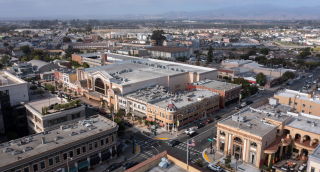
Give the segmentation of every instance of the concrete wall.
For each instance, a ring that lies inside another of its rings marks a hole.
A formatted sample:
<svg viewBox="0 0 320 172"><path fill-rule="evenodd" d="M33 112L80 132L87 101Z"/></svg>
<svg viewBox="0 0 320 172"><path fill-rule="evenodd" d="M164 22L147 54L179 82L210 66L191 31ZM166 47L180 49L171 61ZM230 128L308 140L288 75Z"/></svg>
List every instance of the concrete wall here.
<svg viewBox="0 0 320 172"><path fill-rule="evenodd" d="M82 64L82 57L79 55L72 54L72 60L77 61L81 66Z"/></svg>

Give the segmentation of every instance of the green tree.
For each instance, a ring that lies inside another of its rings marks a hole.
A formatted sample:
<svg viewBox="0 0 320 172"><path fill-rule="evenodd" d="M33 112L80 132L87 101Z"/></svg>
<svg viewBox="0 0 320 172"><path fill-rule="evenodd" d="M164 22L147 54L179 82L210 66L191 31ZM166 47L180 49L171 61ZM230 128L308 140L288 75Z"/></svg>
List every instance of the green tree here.
<svg viewBox="0 0 320 172"><path fill-rule="evenodd" d="M87 68L89 68L90 67L88 63L87 62L83 62L82 67Z"/></svg>
<svg viewBox="0 0 320 172"><path fill-rule="evenodd" d="M269 53L269 49L267 48L262 48L261 50L260 48L260 53L266 55Z"/></svg>
<svg viewBox="0 0 320 172"><path fill-rule="evenodd" d="M67 92L67 88L65 86L64 91L65 92Z"/></svg>
<svg viewBox="0 0 320 172"><path fill-rule="evenodd" d="M149 121L145 120L144 123L146 125L150 124L149 123Z"/></svg>
<svg viewBox="0 0 320 172"><path fill-rule="evenodd" d="M295 74L293 72L287 71L284 73L283 73L282 77L286 78L287 79L294 79L295 78Z"/></svg>
<svg viewBox="0 0 320 172"><path fill-rule="evenodd" d="M7 66L8 63L10 63L11 59L12 58L7 55L3 55L5 56L2 56L0 60L1 64L5 65L4 64Z"/></svg>
<svg viewBox="0 0 320 172"><path fill-rule="evenodd" d="M23 56L23 59L22 57L21 62L27 62L28 60L27 56Z"/></svg>
<svg viewBox="0 0 320 172"><path fill-rule="evenodd" d="M115 121L119 127L118 130L118 136L121 136L125 134L124 131L125 133L125 127L122 120L120 119L122 118L117 117L114 119L114 123Z"/></svg>
<svg viewBox="0 0 320 172"><path fill-rule="evenodd" d="M228 80L229 78L226 76L223 77L224 80Z"/></svg>
<svg viewBox="0 0 320 172"><path fill-rule="evenodd" d="M105 107L105 101L103 101L102 106L103 110Z"/></svg>
<svg viewBox="0 0 320 172"><path fill-rule="evenodd" d="M142 123L142 118L139 118L138 121L138 122L141 127Z"/></svg>
<svg viewBox="0 0 320 172"><path fill-rule="evenodd" d="M58 88L59 87L60 90L62 88L62 84L59 84Z"/></svg>
<svg viewBox="0 0 320 172"><path fill-rule="evenodd" d="M42 89L38 89L37 91L38 92L36 93L41 95L45 93Z"/></svg>
<svg viewBox="0 0 320 172"><path fill-rule="evenodd" d="M33 86L30 86L30 90L37 90L39 88L35 85L31 85Z"/></svg>
<svg viewBox="0 0 320 172"><path fill-rule="evenodd" d="M127 119L130 119L131 118L131 114L129 112L127 115Z"/></svg>
<svg viewBox="0 0 320 172"><path fill-rule="evenodd" d="M207 56L207 62L208 64L212 62L213 60L213 50L212 46L210 46Z"/></svg>
<svg viewBox="0 0 320 172"><path fill-rule="evenodd" d="M71 42L71 39L67 37L63 37L63 41L64 43L69 42Z"/></svg>
<svg viewBox="0 0 320 172"><path fill-rule="evenodd" d="M92 30L91 26L89 24L85 26L85 29L87 32L91 32Z"/></svg>
<svg viewBox="0 0 320 172"><path fill-rule="evenodd" d="M75 41L77 42L82 42L84 41L80 38Z"/></svg>
<svg viewBox="0 0 320 172"><path fill-rule="evenodd" d="M227 156L226 154L225 162L225 166L228 168L230 168L231 160L231 153L229 149Z"/></svg>
<svg viewBox="0 0 320 172"><path fill-rule="evenodd" d="M22 50L24 54L29 54L31 51L29 46L24 46L20 47L20 50Z"/></svg>
<svg viewBox="0 0 320 172"><path fill-rule="evenodd" d="M6 42L5 43L4 41L3 46L6 47L6 51L7 51L7 47L10 45Z"/></svg>
<svg viewBox="0 0 320 172"><path fill-rule="evenodd" d="M311 52L307 51L304 51L300 53L299 56L301 58L305 58L306 56L311 55Z"/></svg>
<svg viewBox="0 0 320 172"><path fill-rule="evenodd" d="M195 163L197 166L202 167L203 167L203 161L201 159L197 159Z"/></svg>
<svg viewBox="0 0 320 172"><path fill-rule="evenodd" d="M256 80L257 82L260 86L265 84L266 82L266 76L262 73L261 72L256 76Z"/></svg>
<svg viewBox="0 0 320 172"><path fill-rule="evenodd" d="M61 109L61 105L59 104L55 104L57 105L54 105L53 109L57 111L59 111Z"/></svg>
<svg viewBox="0 0 320 172"><path fill-rule="evenodd" d="M12 53L12 49L13 51L14 47L10 45L9 47L8 45L8 48L11 55Z"/></svg>
<svg viewBox="0 0 320 172"><path fill-rule="evenodd" d="M109 107L110 113L112 113L114 109L113 105L112 105Z"/></svg>
<svg viewBox="0 0 320 172"><path fill-rule="evenodd" d="M151 39L156 41L156 45L157 45L161 46L164 40L166 40L166 37L162 35L165 34L163 30L154 30L152 35L151 38Z"/></svg>
<svg viewBox="0 0 320 172"><path fill-rule="evenodd" d="M74 96L77 96L77 91L75 91L74 94Z"/></svg>

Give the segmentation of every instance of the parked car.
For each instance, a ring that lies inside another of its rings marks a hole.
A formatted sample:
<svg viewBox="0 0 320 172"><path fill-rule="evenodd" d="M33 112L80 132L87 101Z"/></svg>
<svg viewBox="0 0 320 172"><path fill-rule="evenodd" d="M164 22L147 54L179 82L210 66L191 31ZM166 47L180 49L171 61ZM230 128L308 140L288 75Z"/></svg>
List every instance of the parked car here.
<svg viewBox="0 0 320 172"><path fill-rule="evenodd" d="M218 115L219 116L215 116L215 119L218 120L222 118Z"/></svg>
<svg viewBox="0 0 320 172"><path fill-rule="evenodd" d="M121 167L121 164L120 163L117 163L110 165L106 170L109 172L113 171Z"/></svg>
<svg viewBox="0 0 320 172"><path fill-rule="evenodd" d="M91 109L94 107L91 105L86 106Z"/></svg>
<svg viewBox="0 0 320 172"><path fill-rule="evenodd" d="M313 76L313 74L309 75L309 78L312 78Z"/></svg>
<svg viewBox="0 0 320 172"><path fill-rule="evenodd" d="M188 136L191 137L195 136L197 134L196 131L192 131L190 132L189 132Z"/></svg>
<svg viewBox="0 0 320 172"><path fill-rule="evenodd" d="M198 129L204 127L206 125L202 123L199 123L197 126Z"/></svg>
<svg viewBox="0 0 320 172"><path fill-rule="evenodd" d="M193 128L188 128L185 132L185 134L189 134L189 132L194 131L196 130Z"/></svg>
<svg viewBox="0 0 320 172"><path fill-rule="evenodd" d="M210 169L217 172L221 172L222 170L222 168L220 166L212 164L209 164L208 167Z"/></svg>
<svg viewBox="0 0 320 172"><path fill-rule="evenodd" d="M317 79L312 82L315 84L319 82L320 81Z"/></svg>
<svg viewBox="0 0 320 172"><path fill-rule="evenodd" d="M133 162L130 162L126 163L123 167L124 170L126 170L134 166L135 164L135 162L131 161Z"/></svg>
<svg viewBox="0 0 320 172"><path fill-rule="evenodd" d="M249 105L253 103L253 101L249 100L250 101L246 101L246 105Z"/></svg>
<svg viewBox="0 0 320 172"><path fill-rule="evenodd" d="M99 111L100 114L104 115L108 114L104 111Z"/></svg>
<svg viewBox="0 0 320 172"><path fill-rule="evenodd" d="M213 123L211 122L215 121L210 118L206 120L206 124Z"/></svg>
<svg viewBox="0 0 320 172"><path fill-rule="evenodd" d="M169 144L169 146L175 147L174 146L179 144L179 141L177 140L172 140Z"/></svg>
<svg viewBox="0 0 320 172"><path fill-rule="evenodd" d="M243 107L240 105L238 105L234 108L237 110L241 109Z"/></svg>
<svg viewBox="0 0 320 172"><path fill-rule="evenodd" d="M260 87L258 88L260 91L264 91L266 89L261 87Z"/></svg>
<svg viewBox="0 0 320 172"><path fill-rule="evenodd" d="M244 102L240 105L243 107L245 107L247 105L246 102Z"/></svg>
<svg viewBox="0 0 320 172"><path fill-rule="evenodd" d="M305 76L302 76L302 78L305 78Z"/></svg>

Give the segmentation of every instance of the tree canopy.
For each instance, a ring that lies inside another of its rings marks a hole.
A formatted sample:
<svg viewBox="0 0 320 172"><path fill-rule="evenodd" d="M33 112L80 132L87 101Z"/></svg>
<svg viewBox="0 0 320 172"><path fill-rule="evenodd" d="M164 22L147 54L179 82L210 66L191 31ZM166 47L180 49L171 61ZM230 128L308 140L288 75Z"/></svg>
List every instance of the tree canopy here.
<svg viewBox="0 0 320 172"><path fill-rule="evenodd" d="M89 24L85 26L85 29L87 32L91 32L92 30L91 26Z"/></svg>
<svg viewBox="0 0 320 172"><path fill-rule="evenodd" d="M267 55L269 51L269 49L267 48L262 48L261 50L260 48L260 53L263 54Z"/></svg>
<svg viewBox="0 0 320 172"><path fill-rule="evenodd" d="M256 80L257 82L260 86L265 84L266 82L266 76L262 73L261 72L256 76Z"/></svg>
<svg viewBox="0 0 320 172"><path fill-rule="evenodd" d="M207 56L207 63L211 63L213 60L213 51L212 46L210 46Z"/></svg>
<svg viewBox="0 0 320 172"><path fill-rule="evenodd" d="M156 41L156 45L162 45L163 41L167 39L165 38L167 37L163 36L164 32L163 30L154 30L152 35L151 38L151 39Z"/></svg>
<svg viewBox="0 0 320 172"><path fill-rule="evenodd" d="M82 66L85 68L89 68L90 67L88 63L87 62L83 62Z"/></svg>
<svg viewBox="0 0 320 172"><path fill-rule="evenodd" d="M64 43L69 42L71 42L71 39L67 37L63 37L63 41Z"/></svg>
<svg viewBox="0 0 320 172"><path fill-rule="evenodd" d="M80 38L75 41L77 42L82 42L84 41Z"/></svg>
<svg viewBox="0 0 320 172"><path fill-rule="evenodd" d="M12 58L7 55L3 55L5 56L2 56L0 60L1 64L4 64L2 65L7 64L10 62L11 59Z"/></svg>
<svg viewBox="0 0 320 172"><path fill-rule="evenodd" d="M20 47L20 50L22 50L24 54L29 54L31 52L30 47L26 45L27 46L24 46Z"/></svg>

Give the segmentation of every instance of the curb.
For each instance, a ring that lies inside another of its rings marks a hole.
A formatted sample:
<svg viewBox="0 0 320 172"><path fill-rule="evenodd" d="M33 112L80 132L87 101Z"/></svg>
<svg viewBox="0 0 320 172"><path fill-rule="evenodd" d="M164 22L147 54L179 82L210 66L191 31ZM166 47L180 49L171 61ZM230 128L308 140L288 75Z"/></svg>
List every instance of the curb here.
<svg viewBox="0 0 320 172"><path fill-rule="evenodd" d="M139 145L135 145L138 146L139 150L137 154L132 157L127 159L128 160L130 160L136 157L140 154L141 149Z"/></svg>
<svg viewBox="0 0 320 172"><path fill-rule="evenodd" d="M207 157L206 153L205 153L207 149L207 148L202 152L202 156L204 160L209 163L211 163L209 162L210 160L208 159L208 157ZM209 160L209 161L208 161Z"/></svg>

